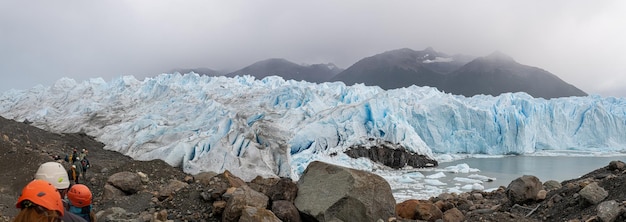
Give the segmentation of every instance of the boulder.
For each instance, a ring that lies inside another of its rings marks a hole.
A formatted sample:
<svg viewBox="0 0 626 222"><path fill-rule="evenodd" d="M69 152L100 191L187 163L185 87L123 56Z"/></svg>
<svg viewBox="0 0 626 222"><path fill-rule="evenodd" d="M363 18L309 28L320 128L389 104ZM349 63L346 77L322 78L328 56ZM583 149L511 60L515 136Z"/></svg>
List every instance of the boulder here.
<svg viewBox="0 0 626 222"><path fill-rule="evenodd" d="M465 218L465 217L461 211L456 208L453 208L448 210L443 213L443 221L448 222L460 222L464 220Z"/></svg>
<svg viewBox="0 0 626 222"><path fill-rule="evenodd" d="M216 176L217 177L224 178L221 180L226 180L230 187L240 187L246 185L247 187L247 185L243 180L236 176L235 176L227 170L225 172Z"/></svg>
<svg viewBox="0 0 626 222"><path fill-rule="evenodd" d="M615 221L618 216L622 213L622 208L619 203L618 203L614 200L610 200L612 201L605 201L601 203L597 206L597 216L604 222L611 222Z"/></svg>
<svg viewBox="0 0 626 222"><path fill-rule="evenodd" d="M194 179L199 183L205 186L208 186L211 179L212 178L217 175L218 175L217 173L210 171L208 172L202 172L195 175L194 174Z"/></svg>
<svg viewBox="0 0 626 222"><path fill-rule="evenodd" d="M513 203L523 203L528 201L535 200L539 191L543 189L543 186L541 182L537 177L530 175L525 175L512 181L508 186L506 191L508 199Z"/></svg>
<svg viewBox="0 0 626 222"><path fill-rule="evenodd" d="M608 166L609 170L620 170L620 171L625 169L626 168L626 164L624 162L617 160L613 161L611 161Z"/></svg>
<svg viewBox="0 0 626 222"><path fill-rule="evenodd" d="M598 204L608 196L608 192L606 191L595 182L589 184L580 190L578 193L580 195L587 201L590 203L594 204Z"/></svg>
<svg viewBox="0 0 626 222"><path fill-rule="evenodd" d="M413 199L410 199L396 205L396 215L402 218L407 219L416 220L435 221L443 218L443 214L440 208L434 204L427 201L421 201Z"/></svg>
<svg viewBox="0 0 626 222"><path fill-rule="evenodd" d="M537 195L536 200L543 200L545 199L547 195L547 191L542 189L542 190L539 191Z"/></svg>
<svg viewBox="0 0 626 222"><path fill-rule="evenodd" d="M206 189L201 195L205 200L210 201L214 201L223 200L223 196L228 188L237 188L243 186L248 186L245 182L239 178L233 175L228 171L223 172L225 173L217 174L211 177L212 173L211 172L205 173L201 173L195 176L198 178L198 182L206 187Z"/></svg>
<svg viewBox="0 0 626 222"><path fill-rule="evenodd" d="M267 208L269 198L263 194L259 192L252 189L246 185L243 185L235 190L227 201L222 217L222 221L238 221L241 215L241 211L247 206L258 208Z"/></svg>
<svg viewBox="0 0 626 222"><path fill-rule="evenodd" d="M319 221L376 221L380 219L386 220L394 215L395 209L395 200L392 194L390 186L382 177L372 173L348 168L316 161L310 163L298 182L298 190L295 202L296 207L304 214L314 218Z"/></svg>
<svg viewBox="0 0 626 222"><path fill-rule="evenodd" d="M299 214L298 210L294 204L290 201L282 200L277 200L272 203L271 211L275 214L274 215L284 222L300 222L302 221Z"/></svg>
<svg viewBox="0 0 626 222"><path fill-rule="evenodd" d="M174 193L190 185L186 183L181 181L175 180L170 180L170 182L158 192L159 194L158 198L160 199L158 200L163 200L170 196Z"/></svg>
<svg viewBox="0 0 626 222"><path fill-rule="evenodd" d="M241 216L239 220L237 221L242 222L281 222L281 220L275 216L272 212L264 208L253 207L249 206L245 206L243 210L241 212Z"/></svg>
<svg viewBox="0 0 626 222"><path fill-rule="evenodd" d="M413 218L414 219L419 220L423 220L431 222L434 222L443 218L443 214L442 211L433 204L429 202L422 201L417 204L415 211L416 210L415 216L417 217Z"/></svg>
<svg viewBox="0 0 626 222"><path fill-rule="evenodd" d="M419 205L419 200L414 199L410 199L402 202L396 205L395 211L397 216L398 216L405 219L415 219L416 210L418 203Z"/></svg>
<svg viewBox="0 0 626 222"><path fill-rule="evenodd" d="M279 178L264 178L260 176L258 176L246 184L253 189L259 192L263 193L267 195L269 188L277 183L278 183Z"/></svg>
<svg viewBox="0 0 626 222"><path fill-rule="evenodd" d="M138 174L126 171L120 172L112 175L108 178L107 182L113 186L119 189L125 193L130 195L136 193L142 189L142 183L141 178Z"/></svg>
<svg viewBox="0 0 626 222"><path fill-rule="evenodd" d="M266 195L273 201L280 200L286 200L292 202L294 201L297 195L298 189L298 188L297 184L292 181L291 179L287 178L281 178L277 183L270 187Z"/></svg>
<svg viewBox="0 0 626 222"><path fill-rule="evenodd" d="M549 180L545 182L544 183L543 185L545 190L548 191L558 189L562 187L561 183L557 181L553 180Z"/></svg>
<svg viewBox="0 0 626 222"><path fill-rule="evenodd" d="M123 191L109 184L105 184L104 187L102 196L102 200L109 200L118 199L118 198L126 195Z"/></svg>

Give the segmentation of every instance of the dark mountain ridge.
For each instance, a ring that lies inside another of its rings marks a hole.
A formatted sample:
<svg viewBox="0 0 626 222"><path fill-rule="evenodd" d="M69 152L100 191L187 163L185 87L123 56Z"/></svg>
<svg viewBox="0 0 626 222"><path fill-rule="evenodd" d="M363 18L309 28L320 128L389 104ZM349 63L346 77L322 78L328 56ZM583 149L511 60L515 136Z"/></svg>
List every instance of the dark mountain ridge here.
<svg viewBox="0 0 626 222"><path fill-rule="evenodd" d="M555 75L542 69L518 63L509 56L499 52L495 52L487 56L475 59L462 67L446 76L446 79L440 89L449 93L467 96L471 96L481 94L485 94L497 96L503 93L512 92L525 92L534 97L539 97L548 99L552 98L572 96L587 96L585 92L562 80Z"/></svg>
<svg viewBox="0 0 626 222"><path fill-rule="evenodd" d="M334 77L329 81L341 81L349 85L357 83L363 83L366 85L377 85L384 89L391 89L412 86L410 85L440 87L444 82L446 74L459 68L467 62L467 57L459 56L450 56L444 53L437 52L430 47L422 51L416 51L406 48L389 51L362 59Z"/></svg>
<svg viewBox="0 0 626 222"><path fill-rule="evenodd" d="M318 83L340 81L348 85L360 83L370 86L378 86L384 89L392 89L406 87L413 85L434 87L444 92L470 97L476 95L483 94L497 96L503 93L514 92L525 92L534 97L547 99L560 97L577 96L586 96L586 93L549 72L539 68L520 64L511 57L501 52L497 51L487 56L477 58L466 55L450 55L437 51L429 47L421 51L405 48L393 50L364 58L344 70L331 63L325 64L300 65L284 59L276 58L260 61L239 70L227 74L209 69L178 69L182 71L193 71L197 73L211 76L224 75L229 77L250 75L260 79L273 75L280 76L286 80L304 81Z"/></svg>
<svg viewBox="0 0 626 222"><path fill-rule="evenodd" d="M259 79L274 75L280 76L287 80L307 81L308 82L320 83L325 82L343 70L331 63L325 64L301 65L296 64L285 59L273 58L257 62L244 68L225 75L229 77L248 75L254 76Z"/></svg>
<svg viewBox="0 0 626 222"><path fill-rule="evenodd" d="M184 74L193 72L201 75L212 76L221 76L225 75L226 72L222 71L218 71L213 69L207 68L190 68L192 69L184 68L177 68L179 69L174 69L169 71L168 73L179 73Z"/></svg>

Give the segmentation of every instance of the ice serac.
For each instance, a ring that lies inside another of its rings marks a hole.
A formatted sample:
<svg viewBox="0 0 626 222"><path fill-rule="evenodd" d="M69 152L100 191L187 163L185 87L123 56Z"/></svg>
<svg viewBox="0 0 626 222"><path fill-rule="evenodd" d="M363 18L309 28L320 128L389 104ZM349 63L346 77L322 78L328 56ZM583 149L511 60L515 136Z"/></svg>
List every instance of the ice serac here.
<svg viewBox="0 0 626 222"><path fill-rule="evenodd" d="M594 96L561 98L548 100L533 98L524 93L504 94L497 97L487 96L476 96L469 98L442 93L433 88L416 86L386 91L380 88L361 85L347 86L340 82L319 84L284 80L278 77L269 77L259 80L249 76L229 78L201 76L194 74L164 74L139 81L131 76L120 77L108 82L98 78L80 82L65 78L48 87L40 86L27 90L13 90L0 94L0 115L20 121L29 120L35 126L56 132L83 132L96 137L110 149L141 160L162 159L173 165L182 166L187 173L207 171L221 172L227 169L249 181L257 175L297 178L311 161L319 160L359 169L372 169L374 165L371 161L349 158L344 152L348 147L366 144L370 138L401 145L411 152L433 158L439 154L454 153L491 154L523 154L546 150L566 151L621 152L626 149L626 99Z"/></svg>

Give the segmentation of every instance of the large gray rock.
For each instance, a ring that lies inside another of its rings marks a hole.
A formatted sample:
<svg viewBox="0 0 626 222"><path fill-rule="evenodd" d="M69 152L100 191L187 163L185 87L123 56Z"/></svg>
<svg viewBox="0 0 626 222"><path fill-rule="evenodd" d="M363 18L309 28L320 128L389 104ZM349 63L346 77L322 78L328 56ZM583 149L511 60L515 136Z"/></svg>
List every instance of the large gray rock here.
<svg viewBox="0 0 626 222"><path fill-rule="evenodd" d="M621 214L623 210L619 203L618 203L614 200L610 200L612 201L605 201L601 203L597 206L597 216L604 222L611 222L615 221L617 217Z"/></svg>
<svg viewBox="0 0 626 222"><path fill-rule="evenodd" d="M539 191L543 189L543 186L541 182L537 177L530 175L524 175L516 179L511 182L508 186L506 190L507 196L512 203L523 203L528 201L535 200Z"/></svg>
<svg viewBox="0 0 626 222"><path fill-rule="evenodd" d="M379 219L386 220L390 217L394 216L395 210L395 200L392 194L390 186L383 178L372 173L338 166L317 161L310 163L298 182L298 192L295 202L295 206L299 209L301 213L314 218L319 221L376 221Z"/></svg>
<svg viewBox="0 0 626 222"><path fill-rule="evenodd" d="M267 208L269 198L263 194L259 192L252 189L246 185L244 185L235 189L235 190L227 201L222 217L222 221L238 221L241 216L242 210L247 206L264 209Z"/></svg>
<svg viewBox="0 0 626 222"><path fill-rule="evenodd" d="M125 193L130 195L136 193L142 189L142 184L141 177L136 173L129 172L125 170L124 172L120 172L112 175L108 178L107 182L113 186L119 189Z"/></svg>
<svg viewBox="0 0 626 222"><path fill-rule="evenodd" d="M109 184L105 184L103 190L102 200L109 200L116 199L123 196L126 196L126 194L121 190Z"/></svg>
<svg viewBox="0 0 626 222"><path fill-rule="evenodd" d="M608 192L601 187L595 182L590 184L589 184L579 191L579 193L584 199L593 204L598 204L608 196Z"/></svg>

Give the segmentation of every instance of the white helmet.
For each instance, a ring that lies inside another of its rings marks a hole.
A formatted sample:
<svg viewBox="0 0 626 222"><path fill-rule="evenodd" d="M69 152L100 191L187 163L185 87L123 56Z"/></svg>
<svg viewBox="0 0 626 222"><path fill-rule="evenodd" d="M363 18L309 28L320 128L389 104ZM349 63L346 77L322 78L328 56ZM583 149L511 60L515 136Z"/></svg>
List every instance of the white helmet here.
<svg viewBox="0 0 626 222"><path fill-rule="evenodd" d="M35 175L35 179L39 179L47 181L51 184L58 189L66 189L69 187L70 183L67 173L65 169L60 163L56 162L46 162L40 166Z"/></svg>

